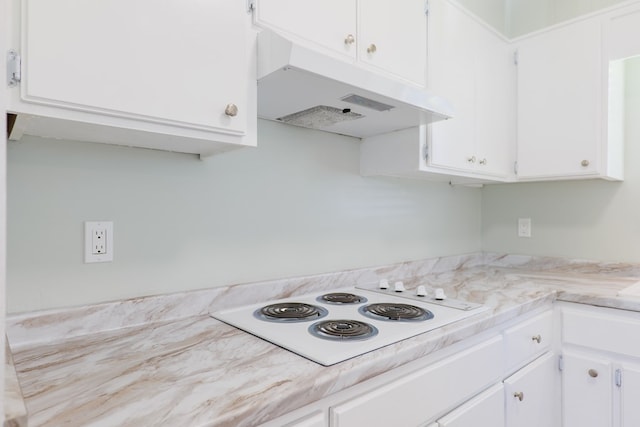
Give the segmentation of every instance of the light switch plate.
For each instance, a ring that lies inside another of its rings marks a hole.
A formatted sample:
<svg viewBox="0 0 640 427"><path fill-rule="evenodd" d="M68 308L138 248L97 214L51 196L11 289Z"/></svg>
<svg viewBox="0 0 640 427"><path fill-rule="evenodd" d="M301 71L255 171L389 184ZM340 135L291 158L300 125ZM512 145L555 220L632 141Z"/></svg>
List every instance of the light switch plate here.
<svg viewBox="0 0 640 427"><path fill-rule="evenodd" d="M109 221L95 221L91 222L87 221L85 224L85 233L84 261L85 263L108 262L112 262L114 250L113 229L113 222Z"/></svg>

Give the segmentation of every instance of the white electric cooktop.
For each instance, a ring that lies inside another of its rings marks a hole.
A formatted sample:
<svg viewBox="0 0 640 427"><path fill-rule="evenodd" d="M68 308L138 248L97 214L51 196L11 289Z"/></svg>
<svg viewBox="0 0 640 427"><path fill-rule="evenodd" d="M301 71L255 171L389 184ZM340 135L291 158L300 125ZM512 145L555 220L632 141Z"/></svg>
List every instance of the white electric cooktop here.
<svg viewBox="0 0 640 427"><path fill-rule="evenodd" d="M435 300L435 290L428 290L426 296L417 296L413 291L386 289L364 289L351 287L326 292L294 297L214 312L211 316L324 366L329 366L337 363L477 314L487 309L484 306L451 299ZM307 316L300 319L296 316Z"/></svg>

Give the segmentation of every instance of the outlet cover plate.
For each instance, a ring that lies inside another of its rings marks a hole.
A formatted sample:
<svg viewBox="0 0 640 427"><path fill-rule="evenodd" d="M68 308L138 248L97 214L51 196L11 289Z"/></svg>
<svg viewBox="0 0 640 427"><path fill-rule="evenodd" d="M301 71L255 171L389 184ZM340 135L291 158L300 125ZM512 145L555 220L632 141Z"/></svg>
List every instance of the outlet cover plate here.
<svg viewBox="0 0 640 427"><path fill-rule="evenodd" d="M523 237L530 238L531 236L531 218L519 218L518 221L518 235L519 237Z"/></svg>
<svg viewBox="0 0 640 427"><path fill-rule="evenodd" d="M114 250L113 231L113 221L88 221L84 223L84 238L85 242L84 249L84 263L108 262L112 262ZM100 245L99 250L95 245Z"/></svg>

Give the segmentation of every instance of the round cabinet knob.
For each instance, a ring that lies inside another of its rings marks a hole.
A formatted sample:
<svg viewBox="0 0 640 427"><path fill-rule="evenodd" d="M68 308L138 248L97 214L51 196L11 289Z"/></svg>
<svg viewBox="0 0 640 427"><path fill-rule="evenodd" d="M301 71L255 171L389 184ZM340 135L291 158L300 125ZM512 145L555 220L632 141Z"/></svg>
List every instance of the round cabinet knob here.
<svg viewBox="0 0 640 427"><path fill-rule="evenodd" d="M519 400L519 401L523 401L524 397L524 393L522 392L514 392L513 396Z"/></svg>
<svg viewBox="0 0 640 427"><path fill-rule="evenodd" d="M379 289L387 289L389 288L389 284L387 279L381 279L379 282Z"/></svg>
<svg viewBox="0 0 640 427"><path fill-rule="evenodd" d="M398 281L394 283L394 291L397 292L404 292L405 290L404 285L402 281Z"/></svg>
<svg viewBox="0 0 640 427"><path fill-rule="evenodd" d="M348 34L345 39L344 41L345 45L350 45L354 43L355 42L355 38L352 34Z"/></svg>
<svg viewBox="0 0 640 427"><path fill-rule="evenodd" d="M485 158L479 161L480 166L481 165L486 165L487 163L487 159Z"/></svg>
<svg viewBox="0 0 640 427"><path fill-rule="evenodd" d="M423 297L427 296L427 292L425 286L423 285L421 285L417 287L416 292L416 296Z"/></svg>
<svg viewBox="0 0 640 427"><path fill-rule="evenodd" d="M238 108L235 104L231 103L227 105L225 109L225 113L227 116L234 117L238 114Z"/></svg>
<svg viewBox="0 0 640 427"><path fill-rule="evenodd" d="M597 370L593 369L589 369L588 372L589 376L593 378L594 378L598 377L598 373Z"/></svg>
<svg viewBox="0 0 640 427"><path fill-rule="evenodd" d="M470 163L475 163L476 161L476 157L474 156L467 158L467 161Z"/></svg>
<svg viewBox="0 0 640 427"><path fill-rule="evenodd" d="M588 167L590 164L589 160L585 160L587 159L581 161L581 166L586 167Z"/></svg>
<svg viewBox="0 0 640 427"><path fill-rule="evenodd" d="M367 49L367 53L372 54L376 52L377 50L377 49L376 45L372 43Z"/></svg>
<svg viewBox="0 0 640 427"><path fill-rule="evenodd" d="M538 343L538 345L541 341L542 340L541 335L537 335L532 337L532 340Z"/></svg>

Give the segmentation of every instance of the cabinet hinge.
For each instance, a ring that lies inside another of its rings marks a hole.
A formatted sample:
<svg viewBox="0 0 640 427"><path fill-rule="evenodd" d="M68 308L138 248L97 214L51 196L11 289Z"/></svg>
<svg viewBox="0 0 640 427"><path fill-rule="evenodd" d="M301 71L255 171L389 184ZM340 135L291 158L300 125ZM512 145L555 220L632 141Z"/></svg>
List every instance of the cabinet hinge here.
<svg viewBox="0 0 640 427"><path fill-rule="evenodd" d="M10 49L7 54L7 83L9 87L16 87L21 80L21 58L17 51Z"/></svg>
<svg viewBox="0 0 640 427"><path fill-rule="evenodd" d="M425 15L428 15L429 13L429 0L424 0L424 11Z"/></svg>
<svg viewBox="0 0 640 427"><path fill-rule="evenodd" d="M558 367L559 371L563 371L564 369L564 360L562 355L559 355L558 358Z"/></svg>
<svg viewBox="0 0 640 427"><path fill-rule="evenodd" d="M247 10L250 12L254 10L255 10L255 1L257 0L247 0Z"/></svg>
<svg viewBox="0 0 640 427"><path fill-rule="evenodd" d="M514 50L513 58L514 64L517 66L519 62L519 53L517 49L515 52Z"/></svg>
<svg viewBox="0 0 640 427"><path fill-rule="evenodd" d="M518 175L518 163L516 160L514 163L513 170L515 175Z"/></svg>
<svg viewBox="0 0 640 427"><path fill-rule="evenodd" d="M429 163L428 162L429 156L428 143L425 143L423 147L423 155L425 162Z"/></svg>
<svg viewBox="0 0 640 427"><path fill-rule="evenodd" d="M622 385L622 373L621 369L616 369L615 374L615 384L617 387L621 387Z"/></svg>

